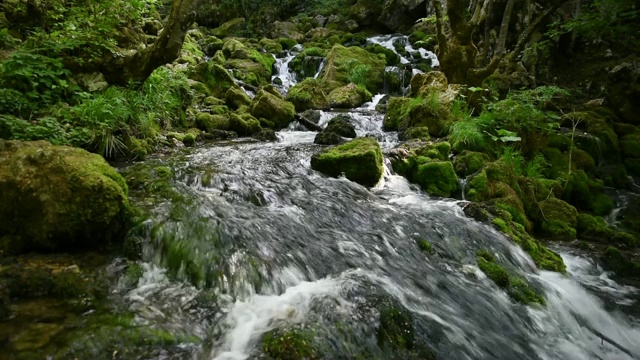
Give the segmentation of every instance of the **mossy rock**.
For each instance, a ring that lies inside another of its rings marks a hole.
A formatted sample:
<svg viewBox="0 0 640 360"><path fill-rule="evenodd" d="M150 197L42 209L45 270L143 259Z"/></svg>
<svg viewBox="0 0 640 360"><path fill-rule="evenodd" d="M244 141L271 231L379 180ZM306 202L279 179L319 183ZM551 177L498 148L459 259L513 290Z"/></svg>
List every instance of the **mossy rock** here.
<svg viewBox="0 0 640 360"><path fill-rule="evenodd" d="M55 146L45 141L27 142L0 140L0 236L8 236L12 239L2 251L6 253L43 250L58 250L80 248L99 248L109 243L121 241L131 223L133 211L127 197L128 189L124 179L100 156L81 149L62 146Z"/></svg>
<svg viewBox="0 0 640 360"><path fill-rule="evenodd" d="M227 117L223 115L214 115L204 112L200 112L196 117L196 127L199 129L210 133L214 130L229 130L229 121Z"/></svg>
<svg viewBox="0 0 640 360"><path fill-rule="evenodd" d="M344 86L350 83L350 77L353 69L360 66L369 69L364 85L369 92L376 93L383 83L386 64L385 56L373 54L359 47L345 47L336 43L327 54L324 68L319 79L325 92L328 93L339 87Z"/></svg>
<svg viewBox="0 0 640 360"><path fill-rule="evenodd" d="M426 98L419 97L415 98L392 97L389 101L386 114L383 123L383 128L387 131L404 131L409 128L414 127L427 127L431 136L440 137L447 135L448 130L451 123L450 116L450 107L441 103L437 93Z"/></svg>
<svg viewBox="0 0 640 360"><path fill-rule="evenodd" d="M456 156L453 162L454 167L457 174L462 177L465 177L475 173L482 169L484 167L490 162L490 158L487 154L465 150L460 154Z"/></svg>
<svg viewBox="0 0 640 360"><path fill-rule="evenodd" d="M351 138L355 138L357 135L354 126L350 122L351 118L347 115L337 115L330 120L325 128L322 132L329 132L337 134L342 137Z"/></svg>
<svg viewBox="0 0 640 360"><path fill-rule="evenodd" d="M565 188L562 198L566 201L573 205L579 210L592 212L597 215L607 215L613 208L613 203L611 199L604 194L604 187L602 181L598 180L592 180L584 171L580 170L572 173L567 182Z"/></svg>
<svg viewBox="0 0 640 360"><path fill-rule="evenodd" d="M562 240L571 241L576 238L577 216L577 211L574 207L563 201L555 198L550 198L540 202L538 204L541 214L542 221L540 225L540 229L543 234L555 240Z"/></svg>
<svg viewBox="0 0 640 360"><path fill-rule="evenodd" d="M452 163L447 161L432 161L419 165L415 174L411 180L419 184L428 194L433 196L448 197L452 196L458 190L458 179L454 170Z"/></svg>
<svg viewBox="0 0 640 360"><path fill-rule="evenodd" d="M224 38L235 34L244 28L246 24L245 18L234 18L222 24L216 28L211 30L211 34L220 38Z"/></svg>
<svg viewBox="0 0 640 360"><path fill-rule="evenodd" d="M383 159L381 150L379 144L374 138L366 137L362 138L357 138L344 144L329 148L313 156L311 160L311 168L333 177L337 177L343 174L350 180L365 186L370 187L374 186L379 180L383 173Z"/></svg>
<svg viewBox="0 0 640 360"><path fill-rule="evenodd" d="M224 43L224 41L219 38L215 36L208 36L198 41L198 43L202 50L206 55L213 58L218 51L222 50Z"/></svg>
<svg viewBox="0 0 640 360"><path fill-rule="evenodd" d="M615 233L612 229L610 229L602 217L592 215L584 213L577 214L577 224L576 229L578 238L582 240L586 240L605 243L609 243Z"/></svg>
<svg viewBox="0 0 640 360"><path fill-rule="evenodd" d="M274 123L274 129L280 129L285 128L290 122L294 120L295 112L295 108L293 104L284 100L281 96L277 96L263 89L258 92L253 100L250 109L252 115L256 118L263 118Z"/></svg>
<svg viewBox="0 0 640 360"><path fill-rule="evenodd" d="M378 44L366 45L365 49L370 52L374 54L382 54L385 56L386 66L397 66L400 62L400 57L392 50Z"/></svg>
<svg viewBox="0 0 640 360"><path fill-rule="evenodd" d="M606 249L601 257L601 259L605 267L614 271L619 276L623 277L640 278L640 261L633 259L629 253L622 252L618 248L611 246Z"/></svg>
<svg viewBox="0 0 640 360"><path fill-rule="evenodd" d="M416 140L428 141L431 139L428 127L423 126L416 127L410 128L398 134L401 141Z"/></svg>
<svg viewBox="0 0 640 360"><path fill-rule="evenodd" d="M217 98L224 98L225 95L229 88L230 88L236 84L232 75L220 65L212 62L203 62L190 69L188 73L189 78L205 85L206 94L215 96Z"/></svg>
<svg viewBox="0 0 640 360"><path fill-rule="evenodd" d="M237 78L253 85L265 84L269 82L272 72L273 65L275 64L275 59L270 55L261 53L254 48L248 45L242 43L236 39L229 39L224 44L222 50L226 60L226 66L236 70L235 74Z"/></svg>
<svg viewBox="0 0 640 360"><path fill-rule="evenodd" d="M321 357L314 345L314 334L312 330L305 328L290 328L292 329L282 330L277 329L266 333L262 339L262 350L270 359L291 360L309 360L320 359Z"/></svg>
<svg viewBox="0 0 640 360"><path fill-rule="evenodd" d="M303 81L290 88L285 99L294 104L296 111L301 112L311 109L318 110L325 110L329 109L329 102L325 94L321 88L318 80L312 78L308 78Z"/></svg>
<svg viewBox="0 0 640 360"><path fill-rule="evenodd" d="M240 136L250 136L259 132L262 130L260 122L249 114L243 114L239 115L236 113L232 113L229 118L229 130L236 132Z"/></svg>
<svg viewBox="0 0 640 360"><path fill-rule="evenodd" d="M251 99L241 88L237 86L233 86L226 92L225 97L226 102L232 109L237 109L241 106L249 106L251 103Z"/></svg>
<svg viewBox="0 0 640 360"><path fill-rule="evenodd" d="M487 250L482 250L477 253L477 259L479 268L499 287L505 290L510 297L515 301L526 305L533 304L538 304L545 305L545 298L522 277L509 274L502 266L498 264L493 256Z"/></svg>
<svg viewBox="0 0 640 360"><path fill-rule="evenodd" d="M372 97L371 93L367 91L368 90L353 83L337 88L330 92L327 98L331 107L336 108L348 109L355 108L369 101L371 101Z"/></svg>

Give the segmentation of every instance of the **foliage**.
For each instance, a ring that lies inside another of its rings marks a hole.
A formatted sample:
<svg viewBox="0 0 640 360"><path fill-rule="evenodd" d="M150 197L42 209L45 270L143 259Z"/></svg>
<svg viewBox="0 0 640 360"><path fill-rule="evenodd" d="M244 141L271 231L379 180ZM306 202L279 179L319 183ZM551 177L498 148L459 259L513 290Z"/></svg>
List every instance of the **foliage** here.
<svg viewBox="0 0 640 360"><path fill-rule="evenodd" d="M60 101L69 100L79 89L68 82L71 72L65 68L61 60L56 58L52 58L29 51L16 51L7 59L0 64L0 92L4 95L0 102L0 112L17 115L28 116L42 106L50 106Z"/></svg>
<svg viewBox="0 0 640 360"><path fill-rule="evenodd" d="M565 33L573 32L586 37L595 39L610 38L615 38L619 36L627 36L634 37L630 34L637 34L640 29L639 23L640 11L636 1L632 0L593 0L579 12L577 17L562 24L556 24L553 31L548 32L553 38Z"/></svg>
<svg viewBox="0 0 640 360"><path fill-rule="evenodd" d="M365 87L368 79L372 70L371 66L362 64L358 64L353 67L350 71L348 75L348 81L357 85ZM355 60L354 63L358 63Z"/></svg>

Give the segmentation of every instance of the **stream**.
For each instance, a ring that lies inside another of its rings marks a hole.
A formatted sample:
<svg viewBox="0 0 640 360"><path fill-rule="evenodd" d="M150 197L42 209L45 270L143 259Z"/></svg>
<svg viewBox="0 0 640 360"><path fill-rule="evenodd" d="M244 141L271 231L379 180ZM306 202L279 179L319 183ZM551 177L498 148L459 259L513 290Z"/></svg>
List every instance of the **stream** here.
<svg viewBox="0 0 640 360"><path fill-rule="evenodd" d="M187 332L204 340L205 344L190 353L190 358L227 360L261 358L260 339L266 332L298 326L314 327L317 336L326 346L326 358L356 358L358 348L368 347L381 358L403 358L376 348L375 331L380 315L375 303L386 302L410 312L416 340L431 348L438 359L630 359L640 357L640 326L637 316L638 289L615 283L589 257L558 248L569 269L567 275L537 270L529 256L498 232L463 215L460 201L432 198L387 168L385 177L371 190L342 178L328 178L310 169L310 156L323 147L313 144L314 132L300 131L294 126L278 133L280 141L271 143L239 141L210 144L191 151L172 164L179 177L175 187L189 200L189 208L176 220L171 204L165 202L155 207L153 220L162 235L181 245L183 258L191 262L193 271L207 278L201 290L183 281L169 280L162 266L170 260L163 246L149 246L145 252L145 272L137 287L123 294L124 303L146 322L157 322L176 331ZM475 251L486 248L544 292L547 306L528 307L514 303L476 267ZM381 132L382 117L372 112L373 103L349 112L359 135L376 135L384 149L398 144L395 134ZM203 291L211 292L216 304L203 305L195 301ZM430 255L419 250L416 242L422 238L430 242L434 250ZM332 115L328 112L322 114L321 125ZM183 279L188 277L190 269L181 269ZM337 331L336 323L351 330ZM215 173L210 179L204 174L208 171Z"/></svg>

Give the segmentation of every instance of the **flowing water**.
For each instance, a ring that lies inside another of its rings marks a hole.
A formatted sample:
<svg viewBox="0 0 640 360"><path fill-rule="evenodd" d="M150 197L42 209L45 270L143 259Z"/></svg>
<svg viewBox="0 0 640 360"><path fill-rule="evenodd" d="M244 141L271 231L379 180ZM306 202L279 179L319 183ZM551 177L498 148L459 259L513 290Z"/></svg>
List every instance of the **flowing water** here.
<svg viewBox="0 0 640 360"><path fill-rule="evenodd" d="M314 134L295 124L278 134L279 142L232 141L206 145L169 160L177 175L174 186L181 199L177 204L167 201L151 205L138 199L151 210L143 266L144 274L135 288L120 288L122 302L142 323L153 324L180 334L188 334L203 340L199 346L186 347L178 358L231 360L263 358L261 340L265 334L277 329L305 328L314 330L313 342L323 348L323 359L361 359L364 348L371 357L382 359L407 359L406 354L381 348L376 340L377 329L381 326L383 309L390 306L410 314L410 321L405 322L403 332L414 334L414 342L430 348L438 359L640 359L639 289L618 284L585 255L558 248L568 268L567 275L537 270L529 257L520 248L492 228L465 217L460 207L466 202L432 198L385 166L385 175L374 188L367 189L344 178L328 178L310 169L310 157L323 147L313 144ZM545 294L546 306L525 306L515 303L477 268L475 252L486 248L513 272L519 273ZM381 93L360 108L347 112L359 136L375 136L385 150L398 144L397 134L381 131L383 116L375 111L376 104L385 96ZM281 91L285 92L296 80L287 67L298 48L276 62ZM430 53L412 49L404 37L380 36L369 40L394 50L394 41L402 41L407 52L429 59ZM319 124L323 127L337 112L321 112ZM418 248L418 241L428 240L434 250L426 253ZM411 61L403 56L403 65Z"/></svg>
<svg viewBox="0 0 640 360"><path fill-rule="evenodd" d="M385 353L375 344L381 302L392 304L410 313L413 321L405 325L413 330L417 341L431 348L438 359L631 359L640 357L640 325L637 316L638 289L617 284L587 258L559 249L568 267L568 275L539 271L523 251L493 229L463 216L461 202L432 198L388 169L383 180L370 190L342 178L327 178L310 169L310 156L322 148L313 144L314 132L285 130L279 133L280 142L268 143L238 141L214 144L193 150L173 164L179 176L175 187L189 200L187 212L176 217L170 203L157 204L151 222L173 241L181 245L183 259L192 265L190 273L207 274L200 290L184 281L170 280L163 269L169 255L156 245L146 248L145 274L136 288L122 295L131 310L148 323L162 322L163 326L203 338L203 345L190 352L189 358L229 360L261 358L260 337L272 330L303 326L316 328L316 340L324 344L325 358L356 358L359 349L366 348L381 358L404 358L401 354ZM529 307L514 303L476 268L475 251L486 248L545 293L547 306ZM398 142L394 135L381 132L382 117L371 112L374 102L349 113L359 135L376 135L387 149ZM429 240L435 251L426 254L418 249L417 240ZM183 266L181 279L188 279L189 269ZM333 115L322 113L321 125Z"/></svg>

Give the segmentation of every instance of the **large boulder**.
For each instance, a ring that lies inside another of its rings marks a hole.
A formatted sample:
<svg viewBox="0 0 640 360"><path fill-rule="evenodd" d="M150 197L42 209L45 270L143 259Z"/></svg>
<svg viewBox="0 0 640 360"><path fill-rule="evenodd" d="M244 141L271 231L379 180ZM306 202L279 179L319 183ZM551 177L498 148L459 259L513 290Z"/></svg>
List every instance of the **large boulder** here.
<svg viewBox="0 0 640 360"><path fill-rule="evenodd" d="M565 240L570 241L576 239L577 216L577 212L576 208L565 202L559 199L554 198L550 198L538 203L541 214L541 221L540 230L543 234L556 240Z"/></svg>
<svg viewBox="0 0 640 360"><path fill-rule="evenodd" d="M451 123L450 112L451 110L449 105L441 103L437 93L427 98L418 97L413 99L401 97L392 97L389 101L386 114L383 122L383 126L386 131L392 131L396 130L401 132L413 127L427 127L431 136L438 137L446 136Z"/></svg>
<svg viewBox="0 0 640 360"><path fill-rule="evenodd" d="M336 108L341 108L346 109L355 108L371 100L372 96L370 92L368 92L366 88L358 86L352 83L335 89L327 96L331 107Z"/></svg>
<svg viewBox="0 0 640 360"><path fill-rule="evenodd" d="M224 98L227 91L236 84L232 75L220 65L212 62L203 62L191 68L188 74L189 79L194 80L204 85L200 90L206 92L206 95L212 95L218 98Z"/></svg>
<svg viewBox="0 0 640 360"><path fill-rule="evenodd" d="M333 177L337 177L343 174L350 180L365 186L372 187L378 182L383 173L383 156L378 142L373 138L367 137L363 138L358 138L344 144L329 148L313 156L311 160L311 168Z"/></svg>
<svg viewBox="0 0 640 360"><path fill-rule="evenodd" d="M281 129L287 126L294 119L295 113L295 108L293 104L284 100L282 98L263 89L258 92L253 100L251 107L251 113L254 117L259 119L262 118L274 123L274 128Z"/></svg>
<svg viewBox="0 0 640 360"><path fill-rule="evenodd" d="M256 86L263 83L268 83L271 77L273 67L275 60L272 55L262 53L254 48L235 39L229 39L224 44L222 50L224 56L226 60L225 65L226 67L234 69L234 73L235 77L245 82Z"/></svg>
<svg viewBox="0 0 640 360"><path fill-rule="evenodd" d="M298 27L295 23L289 22L284 22L276 21L273 25L272 38L281 38L292 39L299 43L304 42L305 38L304 34L299 31Z"/></svg>
<svg viewBox="0 0 640 360"><path fill-rule="evenodd" d="M324 91L328 93L337 88L348 84L355 81L355 76L360 79L369 92L376 93L383 83L386 64L385 56L381 54L373 54L360 47L346 47L336 44L332 48L327 54L325 65L320 76L320 80Z"/></svg>
<svg viewBox="0 0 640 360"><path fill-rule="evenodd" d="M288 90L286 100L294 104L296 110L300 112L311 109L318 110L325 110L329 109L329 102L318 81L312 78L308 78Z"/></svg>
<svg viewBox="0 0 640 360"><path fill-rule="evenodd" d="M350 123L351 118L347 115L338 115L331 119L328 123L323 132L332 132L339 135L343 137L351 138L355 138L357 135L354 126Z"/></svg>
<svg viewBox="0 0 640 360"><path fill-rule="evenodd" d="M128 189L124 179L100 156L81 149L63 146L56 146L44 141L30 142L0 141L0 253L15 253L40 250L66 250L76 248L94 248L122 239L128 227L132 212L127 197Z"/></svg>

